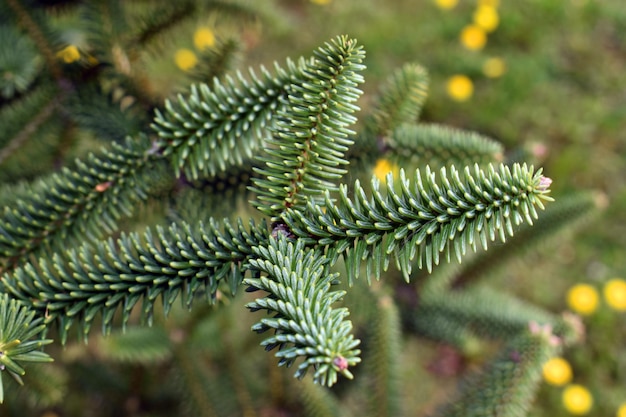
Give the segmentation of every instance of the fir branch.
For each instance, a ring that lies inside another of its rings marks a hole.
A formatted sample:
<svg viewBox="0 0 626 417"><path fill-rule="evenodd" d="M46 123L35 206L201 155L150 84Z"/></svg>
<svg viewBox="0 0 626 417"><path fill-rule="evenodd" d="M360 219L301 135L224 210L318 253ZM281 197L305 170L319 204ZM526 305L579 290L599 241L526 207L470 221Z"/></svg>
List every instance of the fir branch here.
<svg viewBox="0 0 626 417"><path fill-rule="evenodd" d="M210 375L206 366L198 366L195 354L190 347L183 344L175 346L173 351L174 355L174 361L177 366L173 368L175 382L172 387L179 392L181 396L185 401L182 402L187 412L185 415L196 415L202 417L218 417L223 414L217 412L226 409L230 412L225 415L233 415L235 407L231 405L231 398L229 392L225 392L224 385L219 380L219 376Z"/></svg>
<svg viewBox="0 0 626 417"><path fill-rule="evenodd" d="M22 397L28 403L35 405L39 408L51 408L59 406L67 401L68 396L73 392L68 385L70 378L68 369L58 362L54 363L46 362L28 364L24 378L24 386L27 388L22 390L20 385L12 384L6 387L7 398L11 399L6 405L10 407L20 404L16 399Z"/></svg>
<svg viewBox="0 0 626 417"><path fill-rule="evenodd" d="M27 37L19 33L15 28L0 24L0 38L2 41L0 44L0 97L6 100L12 99L16 95L24 93L33 83L41 68L40 59L36 52L33 44Z"/></svg>
<svg viewBox="0 0 626 417"><path fill-rule="evenodd" d="M359 177L358 173L366 171L370 172L375 161L385 155L395 157L389 146L394 145L393 149L403 151L401 147L394 138L394 131L404 124L414 125L417 121L422 107L426 99L429 81L427 71L417 64L409 63L395 71L386 79L379 92L377 100L373 107L372 114L366 121L364 128L346 154L351 168L349 175L355 179Z"/></svg>
<svg viewBox="0 0 626 417"><path fill-rule="evenodd" d="M432 417L476 417L480 416L507 417L525 417L541 381L541 370L544 363L559 352L559 344L549 327L542 327L531 322L529 329L510 341L497 357L480 373L466 379L459 388L457 395L436 413Z"/></svg>
<svg viewBox="0 0 626 417"><path fill-rule="evenodd" d="M202 175L214 175L219 170L224 170L230 165L241 165L245 159L252 158L253 151L257 149L266 129L272 120L296 73L300 72L307 65L302 58L297 65L288 59L286 71L275 64L276 74L272 75L265 68L261 68L262 79L250 70L250 81L246 80L241 73L237 73L236 80L229 76L223 80L213 79L213 90L206 84L191 85L190 93L185 96L179 95L175 102L166 100L164 112L157 109L152 126L159 136L158 147L164 155L170 157L177 174L184 172L187 177L195 179Z"/></svg>
<svg viewBox="0 0 626 417"><path fill-rule="evenodd" d="M305 250L302 240L297 241L295 245L287 240L281 233L274 239L269 239L268 245L252 248L256 257L249 260L251 269L267 274L258 278L250 278L243 281L249 286L248 291L262 290L268 292L268 296L256 300L246 306L253 311L264 310L275 313L274 317L262 319L251 328L260 333L274 329L276 334L265 339L262 343L266 350L279 349L276 355L279 359L279 365L291 366L300 357L305 359L298 367L294 376L301 379L312 365L315 369L314 381L322 385L332 386L336 381L339 373L350 379L354 376L347 368L360 362L358 346L360 340L355 340L351 334L352 322L344 320L348 313L346 308L333 309L331 305L344 295L345 291L329 291L331 285L338 275L328 273L327 267L328 261L316 250Z"/></svg>
<svg viewBox="0 0 626 417"><path fill-rule="evenodd" d="M513 337L523 331L531 321L556 328L563 325L561 317L534 305L516 298L508 294L482 286L477 286L461 291L449 291L438 294L425 294L420 299L419 307L412 313L411 327L419 334L437 341L449 343L461 347L455 341L463 340L470 334L482 337L505 339Z"/></svg>
<svg viewBox="0 0 626 417"><path fill-rule="evenodd" d="M44 180L36 187L43 191L16 202L15 206L5 207L0 220L0 253L4 269L12 267L25 259L24 254L39 253L42 247L67 244L69 239L97 238L107 231L116 229L116 220L123 215L130 215L137 201L145 198L151 182L148 177L149 171L158 161L151 152L147 140L142 140L134 141L129 139L123 144L113 144L112 150L105 150L98 156L92 154L84 161L77 160L75 169L64 168L62 172Z"/></svg>
<svg viewBox="0 0 626 417"><path fill-rule="evenodd" d="M221 79L230 69L234 67L238 56L241 50L241 43L237 40L233 38L229 38L224 41L217 41L215 46L206 50L201 52L198 65L193 68L190 75L191 79L199 81L210 79Z"/></svg>
<svg viewBox="0 0 626 417"><path fill-rule="evenodd" d="M401 334L399 312L393 300L390 296L378 294L377 305L372 327L372 333L370 337L373 342L370 347L370 356L368 360L371 371L371 381L373 388L369 401L370 415L381 417L394 417L400 414L401 401L399 388L400 358L401 353L400 342Z"/></svg>
<svg viewBox="0 0 626 417"><path fill-rule="evenodd" d="M16 17L18 22L26 31L30 36L41 53L52 76L58 81L63 80L63 73L56 57L54 49L48 37L50 36L49 29L42 26L42 22L21 4L20 0L6 0L7 4Z"/></svg>
<svg viewBox="0 0 626 417"><path fill-rule="evenodd" d="M67 101L66 110L71 116L72 120L82 128L93 132L96 138L103 143L118 142L123 142L127 136L136 136L147 127L149 120L147 116L137 104L133 97L126 95L117 96L119 91L108 92L100 86L87 84L80 87L72 97Z"/></svg>
<svg viewBox="0 0 626 417"><path fill-rule="evenodd" d="M296 81L288 98L287 108L279 112L274 136L267 144L269 157L260 159L266 162L266 167L256 171L262 177L253 179L254 187L258 200L254 202L256 208L274 220L287 208L302 209L308 200L314 199L325 190L334 190L337 186L331 181L341 177L347 171L340 166L349 163L343 156L353 140L347 138L354 133L347 128L357 120L352 114L359 108L353 104L362 92L355 87L364 79L358 72L365 68L361 63L364 57L363 49L353 40L346 37L339 37L315 51L313 64L302 73L302 78Z"/></svg>
<svg viewBox="0 0 626 417"><path fill-rule="evenodd" d="M304 379L297 387L298 393L301 400L305 417L338 417L343 416L341 404L332 392L314 383Z"/></svg>
<svg viewBox="0 0 626 417"><path fill-rule="evenodd" d="M590 221L600 213L605 198L593 193L582 192L577 194L560 197L555 203L550 205L536 222L532 228L523 224L516 232L515 236L508 241L506 245L495 247L492 251L484 252L468 260L461 274L457 274L454 281L450 284L452 288L461 288L469 285L500 269L505 263L515 257L519 257L531 250L535 250L539 247L571 233Z"/></svg>
<svg viewBox="0 0 626 417"><path fill-rule="evenodd" d="M600 212L604 198L593 193L578 193L578 194L560 197L557 201L549 205L539 218L535 220L533 225L522 224L508 240L505 245L498 245L468 257L464 261L462 265L454 264L443 265L428 275L421 289L422 297L428 297L432 294L444 292L450 289L460 289L483 281L499 271L513 259L559 239L577 229L591 220ZM422 273L424 279L428 274Z"/></svg>
<svg viewBox="0 0 626 417"><path fill-rule="evenodd" d="M57 109L61 99L57 90L44 85L35 86L25 95L7 105L0 107L0 164L2 163L35 134L44 123L50 119Z"/></svg>
<svg viewBox="0 0 626 417"><path fill-rule="evenodd" d="M151 10L149 15L142 18L133 23L133 26L138 27L137 33L126 43L140 48L143 47L157 37L186 21L198 11L195 2L187 0L186 1L170 2L160 6L160 9L155 10Z"/></svg>
<svg viewBox="0 0 626 417"><path fill-rule="evenodd" d="M55 255L52 262L42 259L35 263L26 265L3 277L1 291L9 294L46 317L46 323L57 321L62 341L66 341L68 329L75 323L79 325L82 335L86 337L96 316L101 313L103 332L109 333L115 312L121 307L123 324L127 324L132 308L142 300L141 315L152 323L154 303L161 297L166 315L179 295L183 297L183 303L190 308L197 294L204 293L209 303L215 301L218 290L222 284L234 292L243 279L243 263L252 252L251 248L265 241L268 234L265 225L256 226L250 221L250 232L246 231L240 219L236 228L225 221L222 232L214 220L207 227L201 224L193 229L188 225L173 225L167 229L158 228L156 238L149 228L143 237L137 234L123 235L116 243L111 239L97 244L93 247L86 245L61 255Z"/></svg>
<svg viewBox="0 0 626 417"><path fill-rule="evenodd" d="M501 162L503 158L503 146L496 141L477 133L434 124L403 124L393 131L389 148L390 159L398 161L399 166L423 166L427 164L432 168L451 165L462 166L475 164L484 165L494 162Z"/></svg>
<svg viewBox="0 0 626 417"><path fill-rule="evenodd" d="M26 373L20 363L25 362L48 362L52 360L48 355L40 351L41 347L53 341L48 339L29 340L36 338L46 328L41 317L35 318L36 312L16 300L11 299L8 295L0 293L0 404L4 398L2 379L2 373L6 371L10 375L19 383L23 383L21 377Z"/></svg>
<svg viewBox="0 0 626 417"><path fill-rule="evenodd" d="M414 63L407 63L392 73L382 86L373 113L373 119L369 126L379 138L389 138L392 132L398 127L406 123L413 124L417 122L421 110L427 97L429 81L428 72L421 66Z"/></svg>
<svg viewBox="0 0 626 417"><path fill-rule="evenodd" d="M125 13L123 13L122 5L120 0L93 0L81 3L80 17L85 26L84 29L96 59L100 62L117 64L119 63L114 56L116 49L120 50L121 46L119 43L123 34L128 32L129 28ZM126 73L119 65L115 65L119 72Z"/></svg>
<svg viewBox="0 0 626 417"><path fill-rule="evenodd" d="M219 172L213 177L200 181L184 181L186 186L178 191L174 202L171 207L170 215L171 221L195 221L204 220L210 217L221 218L233 218L238 212L239 205L247 204L247 199L250 193L248 188L251 184L252 167L256 164L251 164L252 166L232 166L225 172Z"/></svg>
<svg viewBox="0 0 626 417"><path fill-rule="evenodd" d="M475 251L478 242L484 248L497 238L504 242L507 234L512 237L514 227L524 222L531 224L538 216L536 207L543 209L543 201L551 201L548 188L551 180L532 168L515 164L512 168L502 165L483 170L476 164L473 170L467 166L462 175L452 166L448 177L446 169L442 167L439 180L428 167L423 175L419 169L415 173L412 186L402 170L400 175L401 191L395 191L392 177L388 175L385 193L381 192L376 177L372 179L373 194L369 199L357 179L355 183L354 199L349 199L347 186L341 186L338 204L334 204L329 193L326 193L326 202L322 206L309 202L305 211L289 210L283 215L283 220L293 233L310 244L330 245L331 258L343 253L350 281L359 275L359 263L365 259L369 278L371 271L378 278L382 270L386 270L392 253L400 270L408 281L412 266L412 261L417 254L419 268L425 263L428 272L440 261L441 252L449 262L451 251L459 262L469 246Z"/></svg>
<svg viewBox="0 0 626 417"><path fill-rule="evenodd" d="M164 327L160 326L149 327L141 326L134 326L126 329L124 332L116 332L104 337L98 341L98 353L102 358L110 361L149 365L159 363L171 358L172 354L172 344Z"/></svg>
<svg viewBox="0 0 626 417"><path fill-rule="evenodd" d="M25 145L25 144L39 129L43 124L51 118L57 108L59 103L56 98L52 98L30 121L30 122L21 129L16 135L9 139L9 141L6 146L4 146L0 152L0 164L2 163L18 149Z"/></svg>

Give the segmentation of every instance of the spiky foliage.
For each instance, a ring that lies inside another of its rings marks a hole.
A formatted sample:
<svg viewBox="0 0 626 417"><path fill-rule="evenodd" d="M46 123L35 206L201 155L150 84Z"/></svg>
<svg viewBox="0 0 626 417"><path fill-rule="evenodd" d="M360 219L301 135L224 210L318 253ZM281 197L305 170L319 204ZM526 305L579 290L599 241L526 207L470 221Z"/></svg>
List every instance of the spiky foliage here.
<svg viewBox="0 0 626 417"><path fill-rule="evenodd" d="M35 339L45 328L42 317L36 317L36 312L29 309L16 300L12 299L6 294L0 294L0 404L4 399L4 393L2 381L2 373L6 372L22 385L21 377L26 373L21 363L28 362L45 362L53 360L48 355L40 351L41 347L53 341L49 339Z"/></svg>
<svg viewBox="0 0 626 417"><path fill-rule="evenodd" d="M275 65L276 74L272 75L265 68L261 68L262 77L260 79L253 70L249 72L250 81L246 80L241 73L237 73L237 79L228 76L223 83L215 80L212 89L206 84L192 85L188 96L179 95L176 101L166 101L164 112L157 110L153 128L158 134L160 139L158 145L163 150L163 154L170 157L174 167L178 173L183 172L190 178L197 178L201 174L215 175L217 169L222 170L231 165L242 164L244 159L250 159L254 150L258 147L266 127L280 104L280 97L285 95L296 72L301 71L307 64L301 59L297 65L292 61L287 61L287 70Z"/></svg>
<svg viewBox="0 0 626 417"><path fill-rule="evenodd" d="M510 260L538 247L547 248L549 243L564 235L570 234L573 230L586 224L599 214L605 202L602 195L584 192L563 197L548 206L540 218L535 221L533 227L524 226L520 227L515 236L505 245L493 248L490 252L484 252L473 258L466 260L462 274L456 275L450 285L455 288L464 287L483 279L498 270Z"/></svg>
<svg viewBox="0 0 626 417"><path fill-rule="evenodd" d="M241 51L242 47L241 43L237 40L233 38L229 38L224 41L216 41L216 45L201 52L199 59L199 63L192 70L190 74L191 79L198 82L219 78L230 72L233 68Z"/></svg>
<svg viewBox="0 0 626 417"><path fill-rule="evenodd" d="M393 141L388 152L392 159L398 162L399 166L423 166L427 164L432 168L439 166L448 166L452 165L461 166L471 165L475 163L483 165L493 162L502 162L503 156L503 146L497 141L474 132L465 131L435 124L404 124L393 131L392 137Z"/></svg>
<svg viewBox="0 0 626 417"><path fill-rule="evenodd" d="M409 63L396 70L380 89L377 106L369 127L375 132L377 136L386 139L397 126L416 123L427 96L427 89L429 80L427 70L418 64Z"/></svg>
<svg viewBox="0 0 626 417"><path fill-rule="evenodd" d="M372 393L369 406L370 410L369 414L382 417L399 415L401 408L399 371L401 366L400 358L401 350L400 342L401 326L398 308L390 296L383 295L378 297L372 330L371 339L377 341L371 348L370 366L373 368L371 377Z"/></svg>
<svg viewBox="0 0 626 417"><path fill-rule="evenodd" d="M544 208L542 201L552 200L547 194L548 180L538 171L525 165L491 167L485 172L476 165L472 170L468 167L461 173L451 166L449 179L446 168L441 168L439 180L428 167L423 175L418 169L410 182L402 170L400 177L401 191L395 191L393 179L388 175L385 192L381 192L376 178L372 179L373 195L369 199L357 179L354 189L354 198L349 198L347 187L342 186L338 205L334 204L328 192L324 206L309 203L305 211L290 210L284 217L285 222L295 234L308 242L335 246L333 255L344 254L350 279L358 275L357 264L365 260L367 267L377 278L387 268L392 254L407 281L412 269L412 262L416 255L420 269L424 263L429 272L438 263L442 252L448 262L453 254L459 262L469 247L476 250L478 243L484 248L498 237L504 243L507 235L512 236L514 227L524 222L531 224L538 216L536 207Z"/></svg>
<svg viewBox="0 0 626 417"><path fill-rule="evenodd" d="M0 39L4 39L0 46L0 96L4 99L11 99L16 95L22 93L28 89L38 72L39 68L38 56L36 55L34 47L29 39L19 35L13 27L2 25L0 23Z"/></svg>
<svg viewBox="0 0 626 417"><path fill-rule="evenodd" d="M361 322L347 320L347 309L336 305L350 290L337 289L339 274L332 269L343 256L349 284L362 272L380 279L392 258L407 280L414 275L422 282L437 264L463 258L469 251L525 233L549 198L549 180L528 165L486 165L501 160L503 149L497 142L472 132L416 123L425 99L428 76L422 67L409 63L390 76L359 133L355 124L364 57L362 46L348 36L335 37L313 53L312 58L227 76L222 71L237 42L228 42L200 57L201 67L192 77L215 75L211 83L193 85L163 106L143 70L143 45L157 51L159 40L201 10L198 2L161 3L153 15L127 15L130 3L114 0L70 3L79 7L81 20L91 29L79 61L66 64L55 58L56 41L39 22L41 15L16 0L9 0L7 8L49 63L41 80L56 79L52 93L26 92L33 105L13 101L15 112L0 113L0 130L10 133L8 143L24 144L31 133L26 126L40 127L57 114L66 114L65 132L77 125L80 133L68 136L70 142L89 130L101 143L115 143L98 153L81 158L50 178L16 188L0 188L6 207L0 222L0 247L5 269L0 288L4 298L34 315L36 324L65 343L71 327L85 340L93 326L101 325L105 334L132 324L127 334L114 333L105 343L96 338L98 356L108 361L174 367L175 382L196 415L273 414L257 406L270 396L284 408L294 406L279 393L275 377L269 385L259 381L264 369L248 352L248 346L233 330L243 319L219 324L224 301L233 312L245 302L249 309L269 312L251 328L263 334L261 344L276 353L280 365L295 366L298 378L310 371L318 384L333 385L341 374L351 379L354 365L360 362L358 333L371 354L364 358L374 363L356 370L364 373L363 392L374 392L366 406L377 415L398 414L399 318L412 317L422 336L452 342L470 337L507 338L522 334L522 341L504 353L521 365L497 362L481 387L502 380L501 387L534 386L542 358L532 356L536 340L525 331L529 320L552 324L559 335L573 335L574 323L499 293L469 288L461 292L450 288L451 280L443 279L435 292L420 286L409 301L394 297L403 283L387 273L379 291L369 292ZM149 196L161 200L173 225L117 234L121 219L136 214L135 207ZM405 165L407 172L366 189L357 181L349 191L345 178L348 162L370 172L372 159L381 157ZM307 409L311 415L342 414L343 398L305 386ZM459 399L489 412L499 401L469 393ZM252 206L268 219L245 222L242 200L252 193ZM213 1L202 4L205 9L244 10L244 3ZM532 389L510 403L512 407L528 407ZM259 297L230 300L242 285ZM194 311L181 320L174 302ZM64 143L55 163L68 165L62 158L71 143ZM32 114L13 127L12 114ZM120 372L108 377L108 386L117 386ZM136 327L137 321L147 322L152 328ZM217 213L233 220L215 221ZM412 275L415 265L426 273ZM137 380L123 379L130 387Z"/></svg>
<svg viewBox="0 0 626 417"><path fill-rule="evenodd" d="M309 382L305 380L298 386L299 394L302 400L306 417L339 417L342 415L340 405L332 393L320 386Z"/></svg>
<svg viewBox="0 0 626 417"><path fill-rule="evenodd" d="M0 220L0 251L3 269L9 268L19 263L19 258L32 252L41 253L41 248L58 248L61 243L87 237L96 238L102 236L104 232L115 230L117 220L123 215L129 215L137 201L146 198L147 191L150 187L150 178L145 172L146 165L156 164L145 138L142 142L129 140L123 145L114 145L112 151L106 150L99 155L91 155L86 162L78 161L75 169L66 168L62 172L44 180L36 186L40 192L16 202L14 206L5 207ZM92 220L96 215L99 219L97 223Z"/></svg>
<svg viewBox="0 0 626 417"><path fill-rule="evenodd" d="M257 171L262 177L253 179L258 196L257 209L276 220L281 213L287 209L301 210L308 201L315 205L316 198L322 191L337 188L333 182L347 171L340 166L349 163L342 157L353 141L348 137L355 132L347 128L357 120L352 114L359 108L353 104L362 92L355 87L364 80L359 73L365 68L361 63L364 57L363 49L352 39L341 37L314 52L313 64L302 73L302 79L297 80L293 92L289 94L287 107L283 112L279 112L274 139L267 142L269 158L264 158L267 168Z"/></svg>
<svg viewBox="0 0 626 417"><path fill-rule="evenodd" d="M444 407L433 415L433 417L449 417L456 416L471 417L475 416L516 417L522 417L526 415L528 408L541 379L541 367L549 358L556 355L560 349L559 340L553 335L550 326L542 327L536 324L530 324L530 329L526 330L508 343L495 360L488 364L482 372L467 379L461 386L457 395Z"/></svg>
<svg viewBox="0 0 626 417"><path fill-rule="evenodd" d="M392 153L390 148L394 141L392 137L394 130L400 126L416 124L427 94L428 82L428 75L425 69L417 64L411 64L405 65L393 72L380 89L371 110L371 114L365 121L365 128L355 140L355 144L348 149L347 156L351 167L350 174L357 178L370 170L372 164L379 158Z"/></svg>
<svg viewBox="0 0 626 417"><path fill-rule="evenodd" d="M123 332L115 332L102 339L101 344L104 358L116 362L151 364L162 362L171 356L171 342L164 327L156 327L134 326L128 328Z"/></svg>
<svg viewBox="0 0 626 417"><path fill-rule="evenodd" d="M158 228L156 238L149 229L142 238L137 234L125 235L116 242L110 240L100 243L94 247L84 246L77 250L71 250L64 256L56 255L51 263L45 260L16 269L13 274L2 282L2 292L8 293L46 316L47 322L58 321L62 340L66 339L69 328L75 323L81 327L83 337L87 335L95 318L101 313L103 330L110 331L115 312L122 306L124 324L128 321L134 306L141 300L143 317L151 322L155 302L161 298L166 315L178 296L183 296L183 302L190 307L198 292L202 292L209 301L215 300L216 294L222 282L226 283L225 288L234 291L241 284L243 263L254 247L267 238L266 227L250 224L251 232L246 231L240 220L237 229L226 222L222 233L215 222L205 227L200 224L193 229L188 225L181 227L174 225L168 229Z"/></svg>
<svg viewBox="0 0 626 417"><path fill-rule="evenodd" d="M0 108L0 126L7 126L0 134L0 162L4 165L2 171L7 171L6 164L10 157L14 155L17 150L23 148L25 143L29 143L31 147L38 147L33 141L27 142L37 133L41 133L43 128L50 120L54 113L54 109L58 104L56 93L57 89L49 86L36 86L23 95L10 101L5 105ZM51 128L49 122L47 127Z"/></svg>
<svg viewBox="0 0 626 417"><path fill-rule="evenodd" d="M413 322L414 330L420 334L434 340L455 345L460 348L466 346L465 341L477 337L488 337L496 339L505 339L513 337L521 332L532 322L548 325L558 330L561 337L569 332L562 327L568 326L562 317L506 294L484 286L477 286L465 290L443 292L436 295L428 293L421 298L419 306L414 313Z"/></svg>
<svg viewBox="0 0 626 417"><path fill-rule="evenodd" d="M602 195L591 193L581 193L574 195L566 196L549 205L539 218L534 221L533 225L523 224L517 229L515 235L509 238L506 245L499 245L491 247L489 251L482 251L465 259L462 265L452 264L444 264L431 273L420 288L420 296L428 298L432 295L439 296L451 289L460 289L479 283L483 283L489 277L494 275L515 258L529 251L536 250L538 246L545 247L551 242L585 224L600 213L604 200ZM425 273L417 274L421 277L426 277Z"/></svg>
<svg viewBox="0 0 626 417"><path fill-rule="evenodd" d="M250 260L251 268L266 273L266 277L246 279L244 283L249 286L248 290L262 290L271 294L246 305L251 311L264 310L275 314L270 318L263 319L252 328L256 333L274 329L276 334L265 339L262 344L268 350L280 348L276 355L279 359L279 365L291 366L298 357L306 358L298 367L295 374L296 378L302 378L311 366L315 368L314 381L323 385L332 386L336 381L339 373L349 378L353 377L348 368L360 362L358 346L360 342L351 336L352 322L344 320L348 313L345 308L333 309L332 304L343 297L344 291L329 291L332 283L338 275L329 273L327 266L328 260L317 251L305 250L302 240L293 245L280 233L277 239L270 239L267 247L253 247L256 258Z"/></svg>

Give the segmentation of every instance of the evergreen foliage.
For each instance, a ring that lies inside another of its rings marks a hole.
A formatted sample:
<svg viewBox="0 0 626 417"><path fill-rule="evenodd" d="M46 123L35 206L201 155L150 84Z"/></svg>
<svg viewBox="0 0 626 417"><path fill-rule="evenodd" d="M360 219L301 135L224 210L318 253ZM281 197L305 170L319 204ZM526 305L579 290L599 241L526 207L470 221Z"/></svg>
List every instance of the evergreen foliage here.
<svg viewBox="0 0 626 417"><path fill-rule="evenodd" d="M432 416L507 416L516 417L525 416L541 376L541 365L559 352L560 342L553 334L549 326L542 327L535 322L531 322L528 329L522 332L508 343L498 356L479 374L474 375L463 383L456 398L453 399Z"/></svg>
<svg viewBox="0 0 626 417"><path fill-rule="evenodd" d="M23 383L21 377L26 373L20 362L43 362L52 360L48 355L40 351L40 347L53 341L48 339L28 340L39 335L45 328L42 317L35 318L35 312L28 309L16 300L10 298L4 293L0 297L0 371L5 371L19 383ZM0 402L4 397L2 386L2 375L0 372Z"/></svg>
<svg viewBox="0 0 626 417"><path fill-rule="evenodd" d="M310 366L315 368L314 380L322 385L332 386L336 381L338 372L350 379L353 377L348 368L360 362L358 346L360 342L351 336L352 325L350 321L342 320L349 314L345 308L334 309L330 306L345 294L341 291L329 291L332 282L337 278L337 274L329 274L326 265L328 260L312 249L304 252L304 244L301 239L295 247L287 241L285 235L279 234L277 239L270 239L268 248L260 247L253 249L257 259L250 259L251 268L266 273L267 277L246 279L244 283L249 286L248 290L263 290L271 294L246 305L253 311L265 309L276 314L271 318L263 319L251 329L260 333L273 329L276 333L262 342L267 351L279 347L279 352L275 355L280 358L279 365L291 366L299 356L307 358L298 367L295 377L302 378Z"/></svg>
<svg viewBox="0 0 626 417"><path fill-rule="evenodd" d="M388 266L391 253L408 281L412 268L412 260L417 256L419 269L424 263L429 273L440 260L440 253L444 252L446 260L450 261L452 253L459 262L469 247L476 251L478 242L485 250L489 242L498 238L504 243L507 234L513 236L513 227L525 222L531 225L538 216L535 206L543 208L542 200L552 200L546 194L546 178L532 168L515 164L512 169L504 165L484 171L475 165L473 170L467 167L462 174L452 165L449 179L446 170L442 168L439 181L428 166L424 174L416 170L412 185L402 170L400 174L401 191L395 191L392 177L388 176L385 193L380 192L377 178L372 179L373 196L369 198L357 180L355 184L354 199L349 199L347 186L341 187L339 204L335 205L327 191L324 206L309 202L306 211L290 210L284 221L293 233L309 242L335 246L332 257L344 252L349 279L358 277L359 269L355 265L366 260L368 275L372 272L377 279Z"/></svg>
<svg viewBox="0 0 626 417"><path fill-rule="evenodd" d="M572 226L598 207L588 195L540 213L551 199L549 178L528 163L503 164L504 145L481 134L418 121L427 93L428 75L423 67L411 62L390 75L360 126L356 116L363 80L365 48L347 35L337 36L315 50L309 58L227 74L240 40L229 39L201 57L201 66L189 77L195 82L175 97L161 101L144 72L144 50L188 22L202 9L251 18L256 13L239 1L160 2L143 15L121 0L58 3L59 10L73 11L90 33L77 61L68 62L56 57L63 44L49 23L50 7L44 3L1 0L0 11L12 15L13 24L0 17L0 33L25 46L19 53L0 45L0 71L19 72L20 77L0 77L0 94L7 99L0 107L0 179L12 172L3 163L10 155L28 152L28 146L47 124L58 123L58 139L45 143L56 150L49 167L24 173L19 184L1 184L0 230L0 377L6 372L21 383L25 362L51 360L41 349L56 339L66 345L71 328L86 342L94 325L102 328L99 359L122 367L97 371L103 379L132 385L128 369L167 368L177 406L166 408L198 415L251 415L268 401L312 415L348 415L339 397L306 381L293 389L260 365L247 338L236 334L236 322L255 321L251 330L262 334L261 347L274 352L279 365L296 366L295 377L302 378L310 371L315 384L337 388L337 396L347 395L353 383L369 395L365 408L376 416L401 413L400 357L404 338L420 337L452 345L463 351L472 340L509 340L508 344L435 415L526 416L537 387L542 364L563 346L577 341L579 323L476 282L494 267L532 246L538 238ZM399 177L389 173L383 182L370 172L377 157L402 165ZM61 395L45 389L45 373L34 371L33 389L52 402ZM139 207L153 202L166 215L158 219L138 219ZM243 310L243 305L256 314L225 320L219 312ZM352 321L346 306L352 294L363 303ZM387 269L392 260L405 280L398 279ZM383 286L382 290L358 291L356 285ZM370 364L359 368L361 348ZM75 149L84 142L88 153Z"/></svg>

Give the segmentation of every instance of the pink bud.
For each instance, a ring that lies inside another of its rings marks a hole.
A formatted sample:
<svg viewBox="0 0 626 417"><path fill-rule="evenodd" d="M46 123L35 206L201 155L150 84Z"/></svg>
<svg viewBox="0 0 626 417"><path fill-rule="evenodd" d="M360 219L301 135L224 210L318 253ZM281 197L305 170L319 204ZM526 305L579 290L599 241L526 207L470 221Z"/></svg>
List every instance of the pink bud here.
<svg viewBox="0 0 626 417"><path fill-rule="evenodd" d="M552 179L548 177L542 176L539 181L539 184L537 188L542 191L543 191L547 190L552 183Z"/></svg>
<svg viewBox="0 0 626 417"><path fill-rule="evenodd" d="M94 189L98 192L103 192L107 190L113 183L112 181L108 181L106 182L100 183L95 186Z"/></svg>
<svg viewBox="0 0 626 417"><path fill-rule="evenodd" d="M348 368L349 364L347 360L347 359L342 356L338 356L333 359L333 365L335 365L338 369L339 367L339 371L342 371Z"/></svg>

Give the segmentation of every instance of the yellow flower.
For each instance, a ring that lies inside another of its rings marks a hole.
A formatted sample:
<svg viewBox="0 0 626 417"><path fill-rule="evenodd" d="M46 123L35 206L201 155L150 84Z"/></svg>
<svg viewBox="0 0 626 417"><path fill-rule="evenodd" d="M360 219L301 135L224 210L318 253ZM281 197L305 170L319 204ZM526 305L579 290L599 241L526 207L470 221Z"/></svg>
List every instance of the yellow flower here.
<svg viewBox="0 0 626 417"><path fill-rule="evenodd" d="M434 0L436 5L441 9L445 10L449 10L453 8L458 4L458 0Z"/></svg>
<svg viewBox="0 0 626 417"><path fill-rule="evenodd" d="M583 315L588 315L592 313L597 309L599 302L599 296L597 291L593 286L586 284L576 284L567 291L567 302L570 308L576 312Z"/></svg>
<svg viewBox="0 0 626 417"><path fill-rule="evenodd" d="M565 388L562 394L562 399L565 409L572 414L577 415L583 415L589 412L593 404L593 398L588 389L580 385L572 384Z"/></svg>
<svg viewBox="0 0 626 417"><path fill-rule="evenodd" d="M626 402L623 402L618 409L616 416L617 417L626 417Z"/></svg>
<svg viewBox="0 0 626 417"><path fill-rule="evenodd" d="M174 57L176 65L181 69L185 71L189 70L194 67L197 63L197 58L195 54L191 50L185 49L180 49L175 53L175 57Z"/></svg>
<svg viewBox="0 0 626 417"><path fill-rule="evenodd" d="M471 50L478 50L482 49L485 45L487 41L487 36L485 30L481 27L477 25L472 24L464 27L460 35L460 40L463 46Z"/></svg>
<svg viewBox="0 0 626 417"><path fill-rule="evenodd" d="M448 79L447 84L447 93L453 100L461 102L468 100L472 96L474 88L473 89L473 84L470 78L464 75L454 75Z"/></svg>
<svg viewBox="0 0 626 417"><path fill-rule="evenodd" d="M395 164L386 159L382 158L377 160L376 164L373 170L373 174L381 181L385 180L388 173L392 173L393 177L397 177L399 174L399 167Z"/></svg>
<svg viewBox="0 0 626 417"><path fill-rule="evenodd" d="M554 357L546 362L543 366L542 371L543 378L548 384L556 386L561 386L570 382L572 378L572 370L570 364L564 359L560 357Z"/></svg>
<svg viewBox="0 0 626 417"><path fill-rule="evenodd" d="M612 308L619 311L626 311L626 281L618 278L614 278L605 283L603 290L604 297L608 305Z"/></svg>
<svg viewBox="0 0 626 417"><path fill-rule="evenodd" d="M499 6L500 1L498 0L478 0L478 6L488 6L496 8Z"/></svg>
<svg viewBox="0 0 626 417"><path fill-rule="evenodd" d="M61 59L66 63L71 63L77 61L80 57L80 53L78 49L75 45L69 45L64 48L56 53L56 56Z"/></svg>
<svg viewBox="0 0 626 417"><path fill-rule="evenodd" d="M330 0L309 0L313 3L320 5L326 5L330 3L332 1Z"/></svg>
<svg viewBox="0 0 626 417"><path fill-rule="evenodd" d="M483 65L482 70L484 75L490 78L497 78L502 76L506 71L506 65L503 59L498 57L493 57L486 60Z"/></svg>
<svg viewBox="0 0 626 417"><path fill-rule="evenodd" d="M96 66L99 62L97 58L92 55L88 55L87 58L87 62L92 66Z"/></svg>
<svg viewBox="0 0 626 417"><path fill-rule="evenodd" d="M210 48L215 47L215 36L212 30L206 27L201 27L196 30L193 37L194 44L197 50L202 50Z"/></svg>
<svg viewBox="0 0 626 417"><path fill-rule="evenodd" d="M487 32L491 32L495 30L499 23L499 16L498 12L495 7L486 5L481 5L483 6L478 6L473 15L473 22Z"/></svg>

